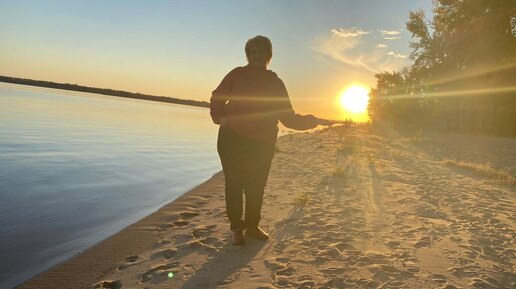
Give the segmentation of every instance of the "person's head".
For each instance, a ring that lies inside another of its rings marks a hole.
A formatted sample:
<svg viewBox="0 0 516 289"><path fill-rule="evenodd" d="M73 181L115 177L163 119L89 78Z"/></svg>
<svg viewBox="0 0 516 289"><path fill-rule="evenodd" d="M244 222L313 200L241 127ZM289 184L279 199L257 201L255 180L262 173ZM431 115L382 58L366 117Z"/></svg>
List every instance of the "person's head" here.
<svg viewBox="0 0 516 289"><path fill-rule="evenodd" d="M247 59L249 64L256 67L267 67L272 57L272 44L269 38L259 35L248 40L245 46L245 51Z"/></svg>

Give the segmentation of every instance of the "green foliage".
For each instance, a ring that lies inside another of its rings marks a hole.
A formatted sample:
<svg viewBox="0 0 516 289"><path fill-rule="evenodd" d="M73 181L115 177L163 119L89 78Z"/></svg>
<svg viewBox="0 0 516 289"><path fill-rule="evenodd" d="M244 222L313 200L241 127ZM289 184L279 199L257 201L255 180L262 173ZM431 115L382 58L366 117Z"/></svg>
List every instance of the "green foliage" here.
<svg viewBox="0 0 516 289"><path fill-rule="evenodd" d="M516 1L466 0L435 0L434 5L434 18L428 22L422 10L410 12L406 27L412 34L410 58L414 64L397 72L384 72L376 74L376 86L370 91L369 113L373 123L386 123L391 125L418 128L425 127L456 131L486 132L495 134L516 135L516 92L514 85L516 74Z"/></svg>

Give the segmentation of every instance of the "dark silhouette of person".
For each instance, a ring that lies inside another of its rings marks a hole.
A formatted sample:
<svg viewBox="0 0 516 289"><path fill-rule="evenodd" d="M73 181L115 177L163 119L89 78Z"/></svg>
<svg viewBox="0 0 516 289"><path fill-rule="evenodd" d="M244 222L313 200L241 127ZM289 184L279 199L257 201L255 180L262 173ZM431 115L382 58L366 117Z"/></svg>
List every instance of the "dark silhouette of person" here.
<svg viewBox="0 0 516 289"><path fill-rule="evenodd" d="M225 178L225 196L227 216L230 222L230 228L233 233L232 245L245 245L244 230L246 235L261 240L268 240L270 236L259 227L264 191L267 181L274 153L278 130L277 124L279 120L286 127L297 130L305 130L312 129L320 125L331 125L333 122L310 115L302 116L294 112L286 89L284 84L277 74L267 68L272 56L272 42L266 37L259 35L247 41L245 48L248 64L234 69L227 74L219 85L212 93L210 108L210 113L214 123L220 125L218 136L217 148L221 161ZM245 194L245 219L242 221L243 209L243 194Z"/></svg>

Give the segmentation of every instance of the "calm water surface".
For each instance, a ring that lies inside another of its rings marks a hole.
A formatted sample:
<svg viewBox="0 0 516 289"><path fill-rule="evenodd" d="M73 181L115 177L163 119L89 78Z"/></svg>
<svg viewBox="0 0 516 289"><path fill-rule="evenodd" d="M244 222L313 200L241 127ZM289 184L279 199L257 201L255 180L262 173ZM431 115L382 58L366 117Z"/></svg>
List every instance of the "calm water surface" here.
<svg viewBox="0 0 516 289"><path fill-rule="evenodd" d="M0 83L0 288L10 288L84 250L161 207L208 178L221 169L216 152L217 127L211 123L208 109L163 103Z"/></svg>

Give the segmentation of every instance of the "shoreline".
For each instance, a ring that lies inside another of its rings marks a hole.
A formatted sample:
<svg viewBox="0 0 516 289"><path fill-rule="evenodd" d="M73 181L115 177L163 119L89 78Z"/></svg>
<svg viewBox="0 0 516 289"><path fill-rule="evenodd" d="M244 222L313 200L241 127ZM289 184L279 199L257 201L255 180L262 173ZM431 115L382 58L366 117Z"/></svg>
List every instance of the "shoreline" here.
<svg viewBox="0 0 516 289"><path fill-rule="evenodd" d="M117 90L106 88L99 88L67 83L59 83L48 81L36 80L19 78L4 76L0 75L0 82L19 85L23 85L70 91L74 91L87 93L91 93L109 96L128 98L176 104L208 108L210 102L175 98L166 96L158 96L146 94L129 92L127 91Z"/></svg>
<svg viewBox="0 0 516 289"><path fill-rule="evenodd" d="M137 255L143 251L152 247L163 236L163 229L162 224L178 219L188 218L199 213L190 204L199 202L199 198L204 199L207 193L216 188L223 187L223 174L221 170L207 180L163 206L156 211L121 230L80 253L14 287L18 289L29 288L50 288L54 289L87 288L107 272L116 268L120 261L129 256Z"/></svg>

